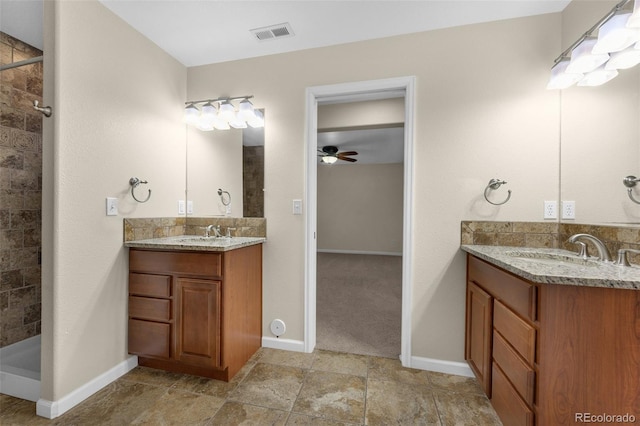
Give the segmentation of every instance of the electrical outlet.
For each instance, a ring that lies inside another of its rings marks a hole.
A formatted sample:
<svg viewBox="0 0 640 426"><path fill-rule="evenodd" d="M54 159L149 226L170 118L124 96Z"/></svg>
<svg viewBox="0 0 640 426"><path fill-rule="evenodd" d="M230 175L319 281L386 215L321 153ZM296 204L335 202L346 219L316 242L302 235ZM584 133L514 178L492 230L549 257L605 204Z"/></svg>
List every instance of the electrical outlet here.
<svg viewBox="0 0 640 426"><path fill-rule="evenodd" d="M118 200L117 198L107 197L106 200L106 215L109 216L117 216L118 214Z"/></svg>
<svg viewBox="0 0 640 426"><path fill-rule="evenodd" d="M546 219L557 219L557 201L553 200L555 201L544 201L544 207L543 218Z"/></svg>
<svg viewBox="0 0 640 426"><path fill-rule="evenodd" d="M562 201L562 218L565 219L575 219L575 201Z"/></svg>
<svg viewBox="0 0 640 426"><path fill-rule="evenodd" d="M185 214L185 201L183 200L179 200L178 203L178 214Z"/></svg>

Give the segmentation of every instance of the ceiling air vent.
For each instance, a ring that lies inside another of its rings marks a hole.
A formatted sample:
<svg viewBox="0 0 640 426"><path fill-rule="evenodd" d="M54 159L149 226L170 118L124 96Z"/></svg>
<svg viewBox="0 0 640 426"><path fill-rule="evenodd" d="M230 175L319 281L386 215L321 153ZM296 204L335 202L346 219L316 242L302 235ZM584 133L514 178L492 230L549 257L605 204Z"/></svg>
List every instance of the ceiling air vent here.
<svg viewBox="0 0 640 426"><path fill-rule="evenodd" d="M249 31L255 36L257 40L261 41L273 39L293 36L294 34L290 24L288 23L281 24L273 25L270 26L258 28Z"/></svg>

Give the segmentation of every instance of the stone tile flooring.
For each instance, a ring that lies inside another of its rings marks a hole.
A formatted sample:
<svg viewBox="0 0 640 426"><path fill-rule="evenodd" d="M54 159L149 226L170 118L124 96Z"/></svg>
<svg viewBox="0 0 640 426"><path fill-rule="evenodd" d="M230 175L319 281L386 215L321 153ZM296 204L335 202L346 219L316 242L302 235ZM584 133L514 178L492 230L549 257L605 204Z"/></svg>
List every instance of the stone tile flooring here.
<svg viewBox="0 0 640 426"><path fill-rule="evenodd" d="M227 383L204 378L138 367L89 398L81 404L53 421L35 416L35 403L0 395L0 421L1 425L165 425L314 425L318 426L341 425L501 425L495 413L475 379L419 370L403 368L398 360L324 351L308 354L261 348L231 382Z"/></svg>

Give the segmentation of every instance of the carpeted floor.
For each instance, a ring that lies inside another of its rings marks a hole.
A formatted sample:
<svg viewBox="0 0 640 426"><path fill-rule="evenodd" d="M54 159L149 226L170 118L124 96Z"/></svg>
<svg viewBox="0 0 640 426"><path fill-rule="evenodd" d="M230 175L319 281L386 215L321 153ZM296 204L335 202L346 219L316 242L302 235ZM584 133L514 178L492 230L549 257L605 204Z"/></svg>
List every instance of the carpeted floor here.
<svg viewBox="0 0 640 426"><path fill-rule="evenodd" d="M317 302L316 347L319 349L392 358L397 358L400 353L401 327L402 256L365 255L318 253L317 262Z"/></svg>

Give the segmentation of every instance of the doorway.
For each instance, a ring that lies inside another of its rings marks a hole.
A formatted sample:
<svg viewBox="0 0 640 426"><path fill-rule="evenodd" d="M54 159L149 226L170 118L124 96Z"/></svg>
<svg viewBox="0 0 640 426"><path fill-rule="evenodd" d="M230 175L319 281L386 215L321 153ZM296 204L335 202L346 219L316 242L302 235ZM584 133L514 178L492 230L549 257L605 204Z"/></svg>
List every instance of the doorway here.
<svg viewBox="0 0 640 426"><path fill-rule="evenodd" d="M308 88L306 94L307 106L306 193L307 207L305 217L306 238L305 249L305 352L312 352L316 345L317 262L317 226L318 190L317 186L318 114L318 105L340 102L355 102L380 99L404 98L404 159L402 209L403 213L402 238L402 299L400 360L404 366L411 367L411 303L412 225L412 196L414 97L415 77L396 78Z"/></svg>

